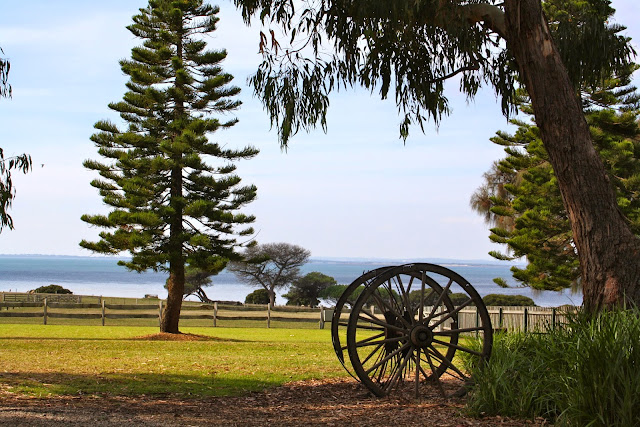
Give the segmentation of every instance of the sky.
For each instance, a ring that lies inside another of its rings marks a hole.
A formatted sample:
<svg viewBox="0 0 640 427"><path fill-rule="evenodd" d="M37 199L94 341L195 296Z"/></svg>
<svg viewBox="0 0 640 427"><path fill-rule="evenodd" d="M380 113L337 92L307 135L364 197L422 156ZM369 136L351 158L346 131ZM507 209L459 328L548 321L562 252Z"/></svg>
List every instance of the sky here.
<svg viewBox="0 0 640 427"><path fill-rule="evenodd" d="M332 95L328 118L328 132L317 131L296 134L287 151L282 151L259 100L253 97L247 79L262 61L258 51L259 27L247 27L229 0L220 0L219 29L208 38L210 48L228 50L223 70L235 76L234 84L241 88L242 107L235 113L240 122L231 129L214 134L211 138L230 147L256 146L261 152L256 158L238 163L238 172L244 183L258 186L258 199L242 210L255 216L258 243L283 242L298 244L310 250L314 258L351 258L492 260L487 252L501 248L488 240L488 226L469 206L469 197L482 182L482 175L504 152L488 140L499 130L510 130L491 88L483 89L472 102L457 92L457 84L450 84L448 94L453 112L438 127L428 122L423 133L415 127L406 143L399 136L399 118L395 103L359 88ZM125 28L146 0L81 1L77 0L33 0L3 4L0 19L0 46L11 63L12 99L0 99L0 145L8 156L29 152L35 167L28 175L13 174L17 193L11 212L16 230L4 229L0 235L0 254L94 255L77 244L83 239L97 240L99 230L79 220L82 214L108 213L96 189L88 183L96 176L81 165L85 159L101 160L90 138L95 122L106 119L118 122L119 117L107 108L108 103L120 101L125 91L126 76L120 70L118 60L130 57L131 48L141 43ZM640 41L640 4L635 0L613 0L617 22L627 25L626 35Z"/></svg>

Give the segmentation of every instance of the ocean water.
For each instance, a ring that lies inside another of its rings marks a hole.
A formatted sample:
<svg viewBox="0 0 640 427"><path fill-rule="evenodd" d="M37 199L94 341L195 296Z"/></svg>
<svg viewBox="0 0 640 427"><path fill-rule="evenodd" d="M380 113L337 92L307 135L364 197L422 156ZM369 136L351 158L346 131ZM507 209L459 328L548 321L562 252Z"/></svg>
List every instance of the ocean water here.
<svg viewBox="0 0 640 427"><path fill-rule="evenodd" d="M141 273L129 272L123 267L117 265L117 258L96 257L36 256L28 255L22 256L0 255L0 291L10 291L25 292L44 285L55 284L63 286L78 295L94 295L141 298L146 294L153 294L165 299L167 294L164 284L168 274L149 272ZM456 272L468 280L482 296L493 293L528 295L540 306L557 306L565 304L581 305L582 295L568 292L534 291L529 288L516 287L516 283L511 277L509 264L486 264L447 260L438 263ZM303 275L314 270L333 277L341 284L348 284L365 272L382 266L402 264L402 261L337 261L315 259L304 265L302 269ZM212 278L213 286L204 289L210 299L243 302L246 296L255 289L242 283L230 272L224 271ZM491 280L496 277L501 277L507 280L513 287L505 289L499 287ZM280 290L276 300L276 304L283 304L287 301L281 296L287 290Z"/></svg>

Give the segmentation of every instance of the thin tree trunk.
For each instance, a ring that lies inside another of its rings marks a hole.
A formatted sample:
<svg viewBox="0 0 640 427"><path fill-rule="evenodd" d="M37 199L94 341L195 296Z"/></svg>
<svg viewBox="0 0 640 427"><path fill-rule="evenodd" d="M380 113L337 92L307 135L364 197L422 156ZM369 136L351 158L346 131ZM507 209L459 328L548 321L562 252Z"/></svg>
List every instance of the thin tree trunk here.
<svg viewBox="0 0 640 427"><path fill-rule="evenodd" d="M270 289L268 290L269 294L269 305L271 309L273 309L275 304L275 299L276 295L274 290L272 289Z"/></svg>
<svg viewBox="0 0 640 427"><path fill-rule="evenodd" d="M509 49L517 61L522 79L531 98L537 125L554 170L567 212L571 221L574 240L580 261L585 310L594 313L605 307L610 307L630 302L640 305L640 241L631 231L625 219L618 208L614 191L600 158L594 148L579 99L553 42L541 8L541 0L505 0L506 31Z"/></svg>
<svg viewBox="0 0 640 427"><path fill-rule="evenodd" d="M196 292L196 294L201 301L202 302L206 303L210 303L213 302L213 301L209 299L205 292L202 288L198 288Z"/></svg>

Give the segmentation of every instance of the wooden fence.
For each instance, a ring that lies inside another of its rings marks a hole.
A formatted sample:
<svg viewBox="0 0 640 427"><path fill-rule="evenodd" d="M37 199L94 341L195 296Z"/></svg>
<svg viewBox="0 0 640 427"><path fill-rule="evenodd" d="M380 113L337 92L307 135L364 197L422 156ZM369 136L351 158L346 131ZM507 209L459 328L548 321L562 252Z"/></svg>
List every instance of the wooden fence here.
<svg viewBox="0 0 640 427"><path fill-rule="evenodd" d="M492 326L494 330L508 331L543 332L555 328L567 322L568 314L577 312L575 307L552 308L550 307L517 307L509 306L499 307L495 306L493 307L487 307L491 320ZM457 320L459 328L471 328L479 326L481 322L475 307L468 307L459 311ZM341 317L342 320L347 321L349 317L349 310L344 310ZM330 322L332 314L332 310L326 310L325 319ZM451 321L442 323L441 328L448 328ZM433 307L429 306L424 308L426 313L430 313ZM382 317L382 314L376 312L377 316ZM442 309L436 309L437 314Z"/></svg>
<svg viewBox="0 0 640 427"><path fill-rule="evenodd" d="M5 318L32 318L36 323L49 324L51 319L83 319L100 325L131 324L134 319L141 319L138 324L151 326L156 318L159 323L165 301L151 298L139 299L132 299L54 294L34 294L0 293L0 321L7 323L11 321ZM181 312L181 321L198 321L192 326L255 326L314 327L324 328L326 323L330 324L333 313L333 309L278 306L272 309L265 305L231 305L215 303L207 304L184 301ZM576 308L520 307L488 307L489 312L494 330L543 332L566 322L568 313L575 313ZM458 315L458 327L463 328L476 327L481 323L474 306L461 309ZM343 320L348 320L349 310L343 310ZM426 312L430 312L432 307L425 307Z"/></svg>
<svg viewBox="0 0 640 427"><path fill-rule="evenodd" d="M62 295L53 295L42 298L33 298L33 294L28 296L31 301L17 300L16 295L0 294L0 320L7 318L17 319L40 318L42 324L49 324L52 319L77 319L98 322L102 325L111 324L122 324L122 320L143 319L157 319L159 325L165 301L140 299L138 303L116 304L108 302L108 298L96 297L100 300L94 303L72 302L57 298ZM273 325L306 323L310 326L324 328L326 316L323 309L314 309L302 307L276 307L272 309L265 305L226 305L215 303L210 304L183 302L180 319L189 321L198 320L197 326L257 326L260 322L268 328Z"/></svg>

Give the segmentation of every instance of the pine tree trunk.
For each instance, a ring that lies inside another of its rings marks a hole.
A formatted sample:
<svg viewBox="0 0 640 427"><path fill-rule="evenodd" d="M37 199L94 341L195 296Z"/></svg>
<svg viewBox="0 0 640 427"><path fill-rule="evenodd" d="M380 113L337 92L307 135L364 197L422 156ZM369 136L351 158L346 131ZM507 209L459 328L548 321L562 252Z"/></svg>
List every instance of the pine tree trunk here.
<svg viewBox="0 0 640 427"><path fill-rule="evenodd" d="M164 308L161 319L160 330L162 332L177 334L179 333L179 322L185 281L184 270L184 265L178 265L170 267L171 270L167 286L168 290L167 302Z"/></svg>
<svg viewBox="0 0 640 427"><path fill-rule="evenodd" d="M185 285L185 265L181 237L183 230L183 186L182 153L178 148L171 156L174 163L171 172L170 200L169 204L173 210L170 226L168 251L169 259L169 269L168 292L167 303L163 313L160 330L163 332L179 334L179 320ZM177 122L184 119L185 114L183 101L178 98L175 102L174 119ZM176 57L183 59L183 48L182 39L178 39L176 46ZM181 84L176 77L175 82L176 87L181 90ZM174 137L173 144L178 145L175 140L179 135L178 131Z"/></svg>
<svg viewBox="0 0 640 427"><path fill-rule="evenodd" d="M585 310L594 313L605 307L611 307L630 302L640 305L640 240L632 233L618 207L614 191L601 160L594 148L580 102L553 42L541 8L541 0L505 0L505 12L508 47L517 61L521 77L531 98L537 124L551 164L554 170L567 212L571 221L574 240L580 261Z"/></svg>

